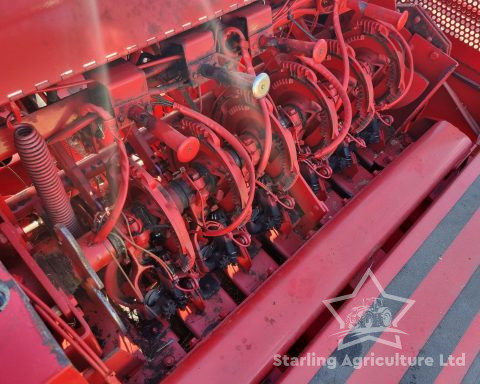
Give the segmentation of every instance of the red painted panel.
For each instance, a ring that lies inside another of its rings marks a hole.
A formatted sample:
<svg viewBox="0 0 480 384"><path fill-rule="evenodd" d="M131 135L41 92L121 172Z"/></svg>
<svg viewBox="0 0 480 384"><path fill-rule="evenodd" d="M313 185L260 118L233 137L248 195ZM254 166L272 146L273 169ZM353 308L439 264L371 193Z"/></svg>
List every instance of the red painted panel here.
<svg viewBox="0 0 480 384"><path fill-rule="evenodd" d="M461 158L465 156L471 144L468 138L447 122L442 122L435 126L416 143L407 149L394 164L376 178L331 221L305 244L292 258L269 279L256 294L252 295L179 365L177 369L166 379L165 383L190 383L195 381L210 382L247 382L260 380L270 368L275 354L285 352L323 309L322 299L333 297L350 281L357 270L366 263L372 252L380 246L407 217L432 189Z"/></svg>
<svg viewBox="0 0 480 384"><path fill-rule="evenodd" d="M460 356L465 352L465 366L451 365L443 368L436 380L436 384L460 383L473 362L478 351L478 335L480 335L480 314L477 315L470 325L455 349L452 354L454 356Z"/></svg>
<svg viewBox="0 0 480 384"><path fill-rule="evenodd" d="M7 15L0 27L0 44L2 55L0 70L2 77L0 84L0 105L9 99L16 99L35 90L95 67L118 58L138 49L186 30L231 11L253 1L215 0L201 1L179 0L149 0L127 1L101 0L20 0L0 2L0 14Z"/></svg>
<svg viewBox="0 0 480 384"><path fill-rule="evenodd" d="M478 175L480 164L480 158L478 155L448 189L436 202L416 225L412 228L404 239L388 257L386 261L375 273L376 277L384 287L388 285L409 259L461 197ZM330 336L338 331L338 323L333 319L315 337L304 350L301 356L305 356L309 353L314 353L318 356L329 356L338 346L337 338ZM283 375L280 382L287 383L309 382L320 368L313 366L290 367ZM362 296L369 297L378 294L378 290L370 279L362 288ZM356 303L351 302L342 307L342 313L347 313L352 310ZM435 311L436 320L441 320L441 316ZM444 279L439 279L437 283L443 284ZM431 331L435 328L431 326L427 329ZM476 345L475 340L471 339L471 343ZM466 368L461 367L464 375ZM420 329L419 325L411 329ZM457 382L453 380L448 382ZM458 373L458 370L453 373Z"/></svg>
<svg viewBox="0 0 480 384"><path fill-rule="evenodd" d="M63 371L62 375L68 373L72 383L79 383L79 373L71 368L71 364L64 353L31 305L23 292L14 281L12 277L0 262L0 288L2 292L2 306L0 312L0 328L2 336L2 342L0 346L0 354L2 358L2 368L1 381L5 383L22 383L45 382Z"/></svg>
<svg viewBox="0 0 480 384"><path fill-rule="evenodd" d="M477 251L480 245L480 239L477 234L480 226L480 211L477 211L443 255L441 259L430 272L410 297L416 304L405 315L401 320L403 329L408 330L407 334L402 336L402 355L413 358L418 355L421 349L442 319L442 315L446 313L462 290L473 273L480 264L480 255ZM355 371L348 379L348 383L383 382L399 382L409 367L401 364L393 366L367 366ZM399 351L384 344L377 343L372 346L368 353L375 356L394 357Z"/></svg>

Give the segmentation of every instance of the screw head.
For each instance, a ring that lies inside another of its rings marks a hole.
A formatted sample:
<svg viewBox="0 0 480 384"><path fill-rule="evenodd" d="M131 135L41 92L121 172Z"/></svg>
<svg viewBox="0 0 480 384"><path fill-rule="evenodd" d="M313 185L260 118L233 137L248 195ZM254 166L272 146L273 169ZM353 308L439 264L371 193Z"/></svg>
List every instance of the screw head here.
<svg viewBox="0 0 480 384"><path fill-rule="evenodd" d="M168 355L163 358L162 363L165 367L170 367L174 365L175 363L175 357L172 355Z"/></svg>

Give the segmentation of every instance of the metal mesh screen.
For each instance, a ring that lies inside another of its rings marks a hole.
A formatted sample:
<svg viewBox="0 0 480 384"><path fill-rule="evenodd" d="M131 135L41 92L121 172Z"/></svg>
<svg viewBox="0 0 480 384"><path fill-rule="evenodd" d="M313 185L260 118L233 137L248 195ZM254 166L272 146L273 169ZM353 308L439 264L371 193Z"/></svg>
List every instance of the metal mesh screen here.
<svg viewBox="0 0 480 384"><path fill-rule="evenodd" d="M448 34L456 38L475 49L480 50L480 0L399 0L398 3L410 3L417 4L429 11L433 20Z"/></svg>

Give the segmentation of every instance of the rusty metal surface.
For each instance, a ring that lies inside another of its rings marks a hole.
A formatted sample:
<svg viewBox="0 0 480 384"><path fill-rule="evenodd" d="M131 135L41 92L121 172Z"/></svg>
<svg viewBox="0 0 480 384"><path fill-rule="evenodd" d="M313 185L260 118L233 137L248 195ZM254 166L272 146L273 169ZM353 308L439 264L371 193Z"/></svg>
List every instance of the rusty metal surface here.
<svg viewBox="0 0 480 384"><path fill-rule="evenodd" d="M194 27L253 2L249 0L219 0L197 1L181 0L131 1L89 0L43 0L35 2L28 0L22 0L14 2L1 2L0 13L9 17L0 26L0 43L3 59L0 65L2 80L0 84L0 104L10 99L17 99L36 90L91 69L120 57Z"/></svg>

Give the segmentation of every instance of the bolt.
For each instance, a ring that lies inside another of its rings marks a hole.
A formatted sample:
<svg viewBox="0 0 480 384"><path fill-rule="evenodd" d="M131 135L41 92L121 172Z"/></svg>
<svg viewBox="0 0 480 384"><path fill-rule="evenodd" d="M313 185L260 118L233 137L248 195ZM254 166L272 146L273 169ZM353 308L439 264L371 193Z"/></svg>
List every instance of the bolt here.
<svg viewBox="0 0 480 384"><path fill-rule="evenodd" d="M192 180L193 181L197 181L200 177L199 173L197 172L192 172L192 174L190 176Z"/></svg>
<svg viewBox="0 0 480 384"><path fill-rule="evenodd" d="M189 344L190 348L192 348L200 341L196 338L194 337L190 340Z"/></svg>
<svg viewBox="0 0 480 384"><path fill-rule="evenodd" d="M172 355L168 355L163 358L162 363L165 367L171 367L175 364L176 360L174 356Z"/></svg>
<svg viewBox="0 0 480 384"><path fill-rule="evenodd" d="M439 57L439 53L437 51L433 51L432 53L431 51L430 58L433 62L434 61L438 59Z"/></svg>

